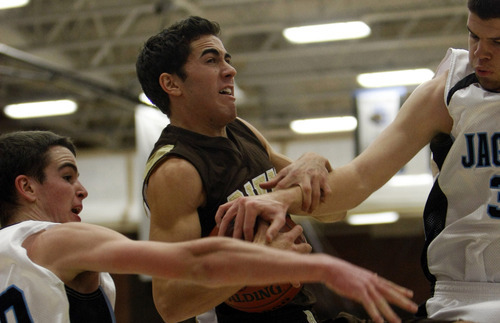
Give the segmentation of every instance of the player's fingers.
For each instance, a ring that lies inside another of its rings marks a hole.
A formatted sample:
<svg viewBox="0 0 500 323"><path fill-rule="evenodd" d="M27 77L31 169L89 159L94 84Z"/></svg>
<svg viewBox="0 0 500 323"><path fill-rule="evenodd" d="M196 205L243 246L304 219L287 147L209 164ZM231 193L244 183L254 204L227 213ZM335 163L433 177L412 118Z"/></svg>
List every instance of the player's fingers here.
<svg viewBox="0 0 500 323"><path fill-rule="evenodd" d="M303 243L295 243L293 246L293 250L298 253L304 254L308 254L312 252L312 247L309 243L305 242L301 242Z"/></svg>
<svg viewBox="0 0 500 323"><path fill-rule="evenodd" d="M234 218L233 228L233 232L232 236L233 238L240 239L243 235L243 224L245 212L243 207L239 207L241 208L238 208L236 216Z"/></svg>
<svg viewBox="0 0 500 323"><path fill-rule="evenodd" d="M406 297L410 297L409 298L413 297L413 291L405 287L399 285L393 282L388 280L381 277L378 277L381 281L385 285L392 290L398 293L399 294L401 294Z"/></svg>
<svg viewBox="0 0 500 323"><path fill-rule="evenodd" d="M327 196L331 194L332 192L332 190L327 180L328 179L322 179L320 186L321 194L321 199L320 197L321 202L324 202Z"/></svg>
<svg viewBox="0 0 500 323"><path fill-rule="evenodd" d="M247 210L245 210L243 226L243 233L245 240L250 241L252 241L254 236L254 230L257 219L258 214L254 212L250 212Z"/></svg>
<svg viewBox="0 0 500 323"><path fill-rule="evenodd" d="M265 182L263 182L259 184L261 188L266 189L271 189L275 187L277 187L276 186L284 176L285 175L279 174L273 178Z"/></svg>
<svg viewBox="0 0 500 323"><path fill-rule="evenodd" d="M218 226L221 222L226 212L230 205L231 204L227 203L220 206L219 207L216 213L215 218L216 223Z"/></svg>
<svg viewBox="0 0 500 323"><path fill-rule="evenodd" d="M287 176L283 176L276 186L277 189L285 189L290 187L296 184L297 182L297 178L292 174L288 174Z"/></svg>
<svg viewBox="0 0 500 323"><path fill-rule="evenodd" d="M263 245L269 245L265 235L268 227L268 225L265 221L261 221L259 219L256 223L256 228L253 241L251 242Z"/></svg>
<svg viewBox="0 0 500 323"><path fill-rule="evenodd" d="M303 232L303 228L301 225L297 224L296 224L286 233L293 241L297 240L302 234Z"/></svg>
<svg viewBox="0 0 500 323"><path fill-rule="evenodd" d="M309 213L313 212L318 206L321 200L321 190L319 181L313 181L313 183L311 185L312 189L311 196L311 203L309 207L308 212Z"/></svg>
<svg viewBox="0 0 500 323"><path fill-rule="evenodd" d="M269 227L267 230L266 235L267 241L270 242L277 236L280 230L284 225L286 220L282 217L274 217L274 218Z"/></svg>
<svg viewBox="0 0 500 323"><path fill-rule="evenodd" d="M226 207L223 209L219 208L218 213L221 212L221 216L219 218L219 224L218 222L219 230L218 235L221 236L225 236L227 230L231 223L235 213L231 213L230 211L232 210L234 205L231 205L231 207ZM217 219L216 222L217 224Z"/></svg>
<svg viewBox="0 0 500 323"><path fill-rule="evenodd" d="M325 168L326 168L328 172L332 172L333 169L329 161L327 159L325 162Z"/></svg>
<svg viewBox="0 0 500 323"><path fill-rule="evenodd" d="M373 303L376 307L378 314L378 315L382 315L387 321L392 323L401 322L401 320L400 319L392 309L385 298L378 292L376 288L372 288L374 289L369 289L370 291L371 298L373 302Z"/></svg>
<svg viewBox="0 0 500 323"><path fill-rule="evenodd" d="M368 297L366 297L362 302L362 304L368 314L372 319L374 322L379 323L383 323L383 319L376 306L374 302Z"/></svg>
<svg viewBox="0 0 500 323"><path fill-rule="evenodd" d="M381 284L380 288L379 286L380 291L387 301L409 312L414 313L418 310L418 305L409 298L413 297L413 291L403 287L379 277Z"/></svg>
<svg viewBox="0 0 500 323"><path fill-rule="evenodd" d="M401 321L399 317L398 317L384 298L379 295L377 295L375 301L374 301L376 305L378 311L388 322L392 322L396 323Z"/></svg>
<svg viewBox="0 0 500 323"><path fill-rule="evenodd" d="M300 189L301 187L302 195L302 210L306 212L309 212L309 208L310 210L312 200L311 191L312 190L309 182L307 182L299 184Z"/></svg>
<svg viewBox="0 0 500 323"><path fill-rule="evenodd" d="M225 236L225 234L227 230L227 226L224 222L219 225L218 234L218 236Z"/></svg>

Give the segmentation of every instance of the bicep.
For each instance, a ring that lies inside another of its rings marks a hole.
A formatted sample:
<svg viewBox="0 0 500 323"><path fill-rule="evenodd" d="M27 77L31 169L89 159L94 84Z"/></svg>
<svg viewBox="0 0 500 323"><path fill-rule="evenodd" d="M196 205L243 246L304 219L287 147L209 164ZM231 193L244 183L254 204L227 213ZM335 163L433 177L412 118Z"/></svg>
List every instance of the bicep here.
<svg viewBox="0 0 500 323"><path fill-rule="evenodd" d="M83 223L65 223L51 228L36 236L28 253L31 259L36 263L50 270L66 283L70 281L83 272L105 272L121 274L144 274L155 275L162 274L163 276L176 278L182 275L182 271L187 270L182 266L192 258L188 248L174 245L147 241L134 241L115 231L101 226Z"/></svg>
<svg viewBox="0 0 500 323"><path fill-rule="evenodd" d="M188 162L182 159L173 158L166 161L155 170L150 177L146 194L151 215L150 239L157 241L182 241L194 239L201 237L201 227L199 222L197 209L204 203L204 194L200 176L194 167Z"/></svg>
<svg viewBox="0 0 500 323"><path fill-rule="evenodd" d="M116 269L110 261L109 245L117 242L124 243L131 241L120 233L104 227L85 223L70 222L58 225L50 228L27 239L28 243L25 245L29 258L34 262L50 270L66 283L72 280L79 274L86 271L91 271L95 272L104 271L112 272Z"/></svg>

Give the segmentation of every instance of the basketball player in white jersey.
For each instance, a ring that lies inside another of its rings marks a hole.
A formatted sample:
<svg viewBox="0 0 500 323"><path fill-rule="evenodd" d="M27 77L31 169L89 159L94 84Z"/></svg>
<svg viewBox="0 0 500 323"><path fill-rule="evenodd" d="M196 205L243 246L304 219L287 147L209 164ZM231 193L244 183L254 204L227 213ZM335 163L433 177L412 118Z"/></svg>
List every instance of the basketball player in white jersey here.
<svg viewBox="0 0 500 323"><path fill-rule="evenodd" d="M479 322L498 322L500 314L500 0L469 0L467 28L469 32L469 50L450 49L440 65L434 78L418 87L405 102L394 122L359 156L350 163L333 171L328 182L333 192L316 212L348 210L356 206L385 183L429 142L439 173L425 207L424 218L426 241L422 266L431 284L433 293L431 298L421 306L419 313L423 317L445 320L463 319ZM223 234L228 222L237 216L240 226L234 229L235 236L243 235L250 240L253 220L258 214L274 221L267 233L271 238L284 220L276 216L301 199L297 189L276 192L266 196L241 199L221 207L215 219L222 225L219 232ZM267 189L286 177L286 168L273 180L267 183ZM266 204L254 203L259 199Z"/></svg>
<svg viewBox="0 0 500 323"><path fill-rule="evenodd" d="M410 301L411 291L390 283L368 271L327 255L300 255L229 238L214 237L179 243L165 243L146 241L133 241L114 231L100 226L81 223L80 213L88 193L79 180L74 146L68 139L47 131L28 131L5 134L0 137L0 264L0 323L55 323L82 322L102 323L115 322L113 310L115 299L114 285L108 273L139 274L190 281L209 287L270 284L276 282L324 282L327 286L341 294L363 303L376 318L379 313L396 323L397 318L388 306L388 302L410 311L416 310L416 305ZM301 235L302 229L298 226L291 230L293 236Z"/></svg>

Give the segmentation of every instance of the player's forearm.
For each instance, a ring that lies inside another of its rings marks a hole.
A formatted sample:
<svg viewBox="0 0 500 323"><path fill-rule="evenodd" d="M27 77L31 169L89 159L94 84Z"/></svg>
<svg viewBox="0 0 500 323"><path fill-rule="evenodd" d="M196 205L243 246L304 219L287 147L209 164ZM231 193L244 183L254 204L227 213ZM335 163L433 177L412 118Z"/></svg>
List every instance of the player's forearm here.
<svg viewBox="0 0 500 323"><path fill-rule="evenodd" d="M348 165L334 170L328 174L328 180L331 190L330 194L327 194L323 200L313 212L307 213L301 209L302 195L299 187L295 186L286 190L273 192L272 194L281 193L281 195L276 195L276 198L289 206L288 211L293 214L298 215L308 215L322 222L332 222L341 220L346 216L346 211L355 207L368 197L371 193L364 183L355 171L353 165Z"/></svg>
<svg viewBox="0 0 500 323"><path fill-rule="evenodd" d="M315 277L315 281L321 281L319 274L314 275L312 271L320 269L320 263L317 258L304 257L294 252L281 250L248 242L226 238L213 237L197 241L191 245L194 254L193 263L190 267L191 277L189 278L211 286L243 285L262 285L276 283L286 283L298 281L310 281L311 277Z"/></svg>
<svg viewBox="0 0 500 323"><path fill-rule="evenodd" d="M171 281L167 282L160 279L153 279L153 296L156 308L159 313L165 322L179 322L201 314L211 309L225 301L225 300L238 291L241 287L206 288L208 287L196 284L186 281Z"/></svg>

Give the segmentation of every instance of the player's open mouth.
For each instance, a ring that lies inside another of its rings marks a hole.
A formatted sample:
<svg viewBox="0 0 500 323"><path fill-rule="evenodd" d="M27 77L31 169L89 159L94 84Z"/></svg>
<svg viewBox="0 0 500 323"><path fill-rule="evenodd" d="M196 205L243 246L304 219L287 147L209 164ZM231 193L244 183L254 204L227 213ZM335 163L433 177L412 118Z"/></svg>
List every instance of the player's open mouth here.
<svg viewBox="0 0 500 323"><path fill-rule="evenodd" d="M218 92L221 94L228 95L232 95L232 89L228 87L229 88L225 88Z"/></svg>

